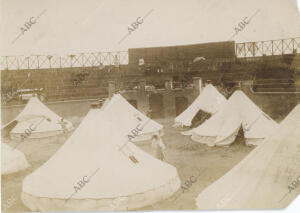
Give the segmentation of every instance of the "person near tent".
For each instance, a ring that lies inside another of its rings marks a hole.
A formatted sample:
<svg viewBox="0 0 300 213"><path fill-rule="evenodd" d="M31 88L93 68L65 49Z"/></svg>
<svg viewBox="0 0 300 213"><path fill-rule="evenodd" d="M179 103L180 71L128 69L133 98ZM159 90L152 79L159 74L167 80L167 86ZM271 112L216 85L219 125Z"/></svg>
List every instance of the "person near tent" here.
<svg viewBox="0 0 300 213"><path fill-rule="evenodd" d="M64 133L67 132L67 127L66 126L67 122L65 122L63 116L60 121L59 122L59 123L61 126Z"/></svg>
<svg viewBox="0 0 300 213"><path fill-rule="evenodd" d="M162 139L159 135L155 134L152 137L152 147L154 150L155 157L160 160L164 161L165 157L164 151L166 148L165 144L163 143Z"/></svg>

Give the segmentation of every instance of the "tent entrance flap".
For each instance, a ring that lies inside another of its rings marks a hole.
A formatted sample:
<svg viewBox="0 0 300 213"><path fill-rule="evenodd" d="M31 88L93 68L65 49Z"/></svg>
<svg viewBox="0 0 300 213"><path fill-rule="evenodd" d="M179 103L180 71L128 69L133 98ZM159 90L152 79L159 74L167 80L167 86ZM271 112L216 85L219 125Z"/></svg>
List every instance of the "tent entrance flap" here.
<svg viewBox="0 0 300 213"><path fill-rule="evenodd" d="M205 120L209 119L211 116L211 114L204 111L200 109L196 114L192 120L191 123L192 123L191 127L194 128L200 125L205 122Z"/></svg>

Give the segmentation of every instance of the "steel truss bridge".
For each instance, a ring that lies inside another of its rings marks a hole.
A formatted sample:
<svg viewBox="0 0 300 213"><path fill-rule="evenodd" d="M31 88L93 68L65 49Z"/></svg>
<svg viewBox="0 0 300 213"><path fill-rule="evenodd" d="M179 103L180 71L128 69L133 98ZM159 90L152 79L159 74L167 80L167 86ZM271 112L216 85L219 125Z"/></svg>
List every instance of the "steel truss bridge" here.
<svg viewBox="0 0 300 213"><path fill-rule="evenodd" d="M1 70L15 70L38 69L47 69L81 67L98 67L110 65L119 65L128 64L128 51L119 51L115 52L103 52L85 53L81 53L63 56L49 55L42 55L20 56L0 56L0 64ZM254 42L236 43L236 56L239 58L248 58L262 56L270 56L300 53L300 37L296 37L298 38L293 38L277 40L263 41Z"/></svg>
<svg viewBox="0 0 300 213"><path fill-rule="evenodd" d="M236 46L236 53L237 57L248 57L265 56L282 55L289 54L293 54L300 53L300 37L296 37L298 38L283 39L279 40L273 40L265 41L253 42L237 43Z"/></svg>

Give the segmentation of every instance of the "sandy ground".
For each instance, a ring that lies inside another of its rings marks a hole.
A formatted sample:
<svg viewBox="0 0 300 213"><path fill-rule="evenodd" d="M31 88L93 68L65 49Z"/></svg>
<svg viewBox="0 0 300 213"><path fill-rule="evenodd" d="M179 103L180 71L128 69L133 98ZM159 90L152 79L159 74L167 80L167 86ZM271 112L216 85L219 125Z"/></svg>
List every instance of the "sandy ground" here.
<svg viewBox="0 0 300 213"><path fill-rule="evenodd" d="M157 121L164 125L164 135L163 139L167 147L166 152L166 161L177 168L182 185L192 177L198 176L197 180L184 190L180 189L171 197L166 200L163 200L151 206L146 207L139 210L188 210L196 208L195 199L200 192L206 187L222 176L249 153L254 148L245 146L242 140L238 140L232 145L228 147L210 147L193 142L190 137L181 135L179 130L172 127L172 119L158 119ZM20 198L23 178L42 165L61 147L62 143L53 141L44 143L36 142L24 142L18 146L18 149L24 153L31 167L23 171L9 175L2 176L2 211L5 210L3 206L6 202L6 212L23 212L30 211L22 202ZM151 148L150 144L138 145L147 152L151 152ZM14 146L15 142L7 141L9 145Z"/></svg>

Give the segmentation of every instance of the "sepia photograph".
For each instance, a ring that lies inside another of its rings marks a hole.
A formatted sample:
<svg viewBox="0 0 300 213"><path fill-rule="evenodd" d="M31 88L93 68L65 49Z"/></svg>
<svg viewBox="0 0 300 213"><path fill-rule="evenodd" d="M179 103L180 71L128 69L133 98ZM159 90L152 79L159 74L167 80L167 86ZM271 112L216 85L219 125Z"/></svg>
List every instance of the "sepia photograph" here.
<svg viewBox="0 0 300 213"><path fill-rule="evenodd" d="M1 211L5 213L34 212L81 212L194 210L281 210L286 208L300 195L300 9L296 0L93 0L1 0L0 5L1 126Z"/></svg>

